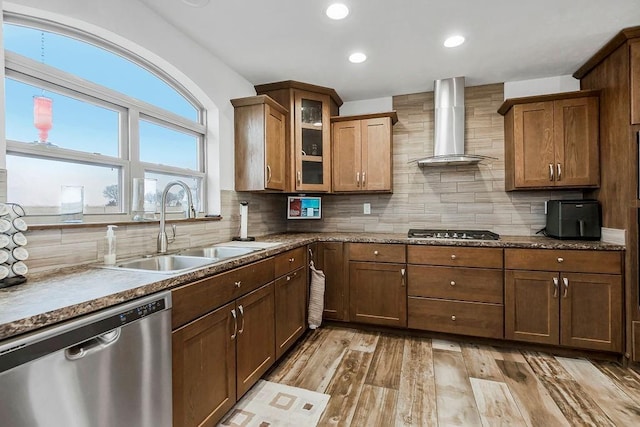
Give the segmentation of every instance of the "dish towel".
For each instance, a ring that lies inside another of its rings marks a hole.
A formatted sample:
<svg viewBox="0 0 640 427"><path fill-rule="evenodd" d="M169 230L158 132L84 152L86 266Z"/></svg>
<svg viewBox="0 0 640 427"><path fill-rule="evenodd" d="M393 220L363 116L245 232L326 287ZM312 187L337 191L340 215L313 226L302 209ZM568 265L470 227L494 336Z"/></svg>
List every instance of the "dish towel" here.
<svg viewBox="0 0 640 427"><path fill-rule="evenodd" d="M308 324L310 329L315 329L321 325L324 305L325 275L322 270L317 270L314 265L313 261L310 261L310 268L311 279L310 288L310 293L308 311Z"/></svg>

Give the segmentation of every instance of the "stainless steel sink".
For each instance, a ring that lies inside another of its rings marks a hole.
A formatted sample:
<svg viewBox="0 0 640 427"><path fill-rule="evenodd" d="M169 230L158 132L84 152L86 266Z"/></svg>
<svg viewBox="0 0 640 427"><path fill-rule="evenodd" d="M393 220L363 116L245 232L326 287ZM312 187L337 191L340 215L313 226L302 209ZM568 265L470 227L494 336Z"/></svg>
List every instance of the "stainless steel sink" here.
<svg viewBox="0 0 640 427"><path fill-rule="evenodd" d="M254 244L250 246L236 246L232 244L228 245L224 243L208 247L187 249L183 250L176 254L156 255L147 256L127 261L121 262L113 266L102 266L100 267L111 269L152 272L168 274L180 273L225 261L225 260L241 256L276 245L278 243L268 243L248 242Z"/></svg>
<svg viewBox="0 0 640 427"><path fill-rule="evenodd" d="M259 248L236 247L220 246L211 246L213 247L197 248L180 251L180 255L186 256L199 257L214 258L219 260L241 256L259 250Z"/></svg>
<svg viewBox="0 0 640 427"><path fill-rule="evenodd" d="M158 256L146 257L119 263L114 266L104 266L108 268L131 270L142 270L152 272L156 272L168 274L173 274L203 267L220 261L220 259L181 255L156 255Z"/></svg>

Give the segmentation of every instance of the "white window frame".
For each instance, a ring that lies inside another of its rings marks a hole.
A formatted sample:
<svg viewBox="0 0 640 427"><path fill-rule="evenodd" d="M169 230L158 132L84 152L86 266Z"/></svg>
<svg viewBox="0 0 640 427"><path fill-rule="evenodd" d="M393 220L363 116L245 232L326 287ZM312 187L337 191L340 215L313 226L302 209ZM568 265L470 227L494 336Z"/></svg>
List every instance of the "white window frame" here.
<svg viewBox="0 0 640 427"><path fill-rule="evenodd" d="M77 76L10 51L5 51L5 77L46 89L89 103L120 112L118 157L84 152L57 147L40 146L12 140L6 140L6 153L53 160L65 160L77 163L121 168L120 201L123 212L118 214L85 214L85 222L125 221L131 218L131 198L133 178L144 178L146 172L187 176L199 179L201 183L199 196L201 212L207 212L207 140L206 110L181 84L154 65L125 49L105 40L79 30L49 21L5 12L3 22L56 33L85 42L119 55L154 74L185 98L197 111L198 121L194 121L154 105L126 95ZM139 123L141 119L175 130L196 136L198 161L197 170L143 162L139 159ZM34 222L55 219L55 215L34 218Z"/></svg>

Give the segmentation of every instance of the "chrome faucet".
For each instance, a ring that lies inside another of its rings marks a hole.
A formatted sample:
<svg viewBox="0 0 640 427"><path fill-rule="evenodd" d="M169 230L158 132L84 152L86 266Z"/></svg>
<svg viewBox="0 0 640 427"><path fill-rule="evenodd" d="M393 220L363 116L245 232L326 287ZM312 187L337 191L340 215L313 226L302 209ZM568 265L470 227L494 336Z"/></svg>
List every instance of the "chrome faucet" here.
<svg viewBox="0 0 640 427"><path fill-rule="evenodd" d="M164 188L161 199L160 218L160 227L157 242L157 249L158 253L166 253L169 241L165 229L166 203L167 194L173 185L180 185L184 190L187 196L188 202L188 208L185 213L186 218L191 218L192 212L194 219L196 216L193 204L191 191L188 185L182 181L176 180L168 183ZM174 226L173 237L175 239L175 228Z"/></svg>

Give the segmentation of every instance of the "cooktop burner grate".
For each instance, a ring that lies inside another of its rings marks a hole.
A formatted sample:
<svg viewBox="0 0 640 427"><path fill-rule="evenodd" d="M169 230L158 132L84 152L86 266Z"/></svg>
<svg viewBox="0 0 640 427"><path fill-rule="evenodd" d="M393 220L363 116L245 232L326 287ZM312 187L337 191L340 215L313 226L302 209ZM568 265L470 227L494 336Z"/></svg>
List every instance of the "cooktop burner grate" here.
<svg viewBox="0 0 640 427"><path fill-rule="evenodd" d="M487 230L460 230L438 229L410 229L408 233L409 238L447 239L472 240L499 240L499 235Z"/></svg>

